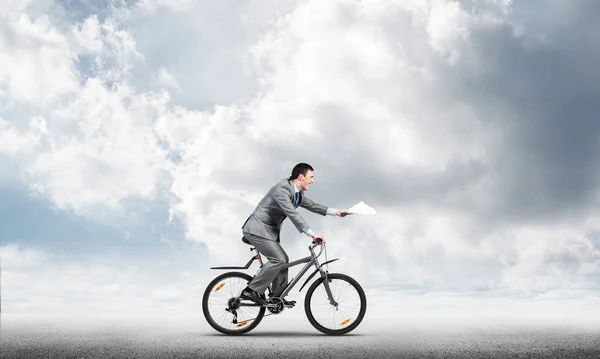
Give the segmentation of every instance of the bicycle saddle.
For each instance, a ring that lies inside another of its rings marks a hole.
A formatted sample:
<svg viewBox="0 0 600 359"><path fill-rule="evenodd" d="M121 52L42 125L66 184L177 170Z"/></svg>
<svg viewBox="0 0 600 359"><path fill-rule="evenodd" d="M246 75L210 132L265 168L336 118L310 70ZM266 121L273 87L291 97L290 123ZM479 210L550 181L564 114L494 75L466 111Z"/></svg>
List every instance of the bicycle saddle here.
<svg viewBox="0 0 600 359"><path fill-rule="evenodd" d="M247 244L250 245L252 244L243 236L242 237L242 241Z"/></svg>

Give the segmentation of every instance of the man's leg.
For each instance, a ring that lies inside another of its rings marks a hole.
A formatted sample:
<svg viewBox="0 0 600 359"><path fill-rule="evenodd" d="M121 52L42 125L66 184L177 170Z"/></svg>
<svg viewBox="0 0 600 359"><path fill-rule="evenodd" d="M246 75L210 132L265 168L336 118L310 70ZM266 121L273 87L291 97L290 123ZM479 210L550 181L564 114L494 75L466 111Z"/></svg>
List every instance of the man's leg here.
<svg viewBox="0 0 600 359"><path fill-rule="evenodd" d="M244 233L245 238L263 255L268 259L256 276L249 282L248 287L253 290L261 294L265 292L269 284L273 283L273 294L278 297L286 287L288 278L288 268L281 268L289 262L289 258L284 250L278 242L248 233Z"/></svg>

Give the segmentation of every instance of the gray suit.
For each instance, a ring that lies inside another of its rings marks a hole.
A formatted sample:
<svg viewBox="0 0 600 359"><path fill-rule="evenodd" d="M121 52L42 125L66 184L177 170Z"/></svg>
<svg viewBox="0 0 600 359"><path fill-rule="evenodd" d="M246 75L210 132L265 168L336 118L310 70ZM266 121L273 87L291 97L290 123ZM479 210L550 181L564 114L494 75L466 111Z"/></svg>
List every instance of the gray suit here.
<svg viewBox="0 0 600 359"><path fill-rule="evenodd" d="M246 221L242 227L244 237L263 255L269 260L247 286L259 293L263 293L272 281L273 285L273 294L279 297L287 284L288 272L287 268L280 268L285 264L289 262L289 258L279 243L282 223L288 217L300 233L304 233L309 230L309 226L298 212L295 203L295 189L293 181L288 179L282 179L269 190ZM328 207L317 203L306 197L304 191L300 191L301 196L299 206L318 214L325 216L328 212Z"/></svg>

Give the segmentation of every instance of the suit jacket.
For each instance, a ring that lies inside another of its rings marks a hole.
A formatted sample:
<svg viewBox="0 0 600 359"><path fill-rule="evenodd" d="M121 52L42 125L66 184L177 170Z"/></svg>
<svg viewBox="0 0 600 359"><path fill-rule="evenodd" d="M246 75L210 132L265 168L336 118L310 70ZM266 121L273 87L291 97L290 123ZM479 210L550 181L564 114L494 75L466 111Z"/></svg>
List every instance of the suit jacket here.
<svg viewBox="0 0 600 359"><path fill-rule="evenodd" d="M247 232L262 237L278 241L283 221L289 217L291 221L301 234L310 228L295 207L295 190L293 182L286 178L281 180L271 188L258 204L255 209L242 226L243 232ZM304 195L305 190L301 190L300 206L312 212L325 216L327 212L328 207L313 201Z"/></svg>

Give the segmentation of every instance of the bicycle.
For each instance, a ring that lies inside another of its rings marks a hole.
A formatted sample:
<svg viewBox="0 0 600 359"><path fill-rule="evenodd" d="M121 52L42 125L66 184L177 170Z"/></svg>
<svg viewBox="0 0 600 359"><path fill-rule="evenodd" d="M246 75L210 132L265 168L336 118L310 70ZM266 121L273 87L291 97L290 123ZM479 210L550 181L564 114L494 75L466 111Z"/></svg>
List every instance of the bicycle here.
<svg viewBox="0 0 600 359"><path fill-rule="evenodd" d="M322 267L339 259L327 260L325 243L312 241L308 249L312 255L287 263L285 267L289 268L300 264L307 263L300 271L287 285L280 297L272 297L272 284L268 288L269 297L266 304L258 304L251 301L245 301L240 298L241 291L253 277L248 274L237 271L226 272L213 279L207 286L204 293L202 303L203 312L206 320L216 331L229 335L239 335L247 333L257 327L264 317L281 313L286 308L292 308L295 304L285 305L282 299L286 296L304 275L313 264L316 268L300 288L299 293L318 272L321 276L308 287L304 302L305 313L312 326L321 332L330 335L342 335L348 333L357 328L365 316L367 304L365 293L359 283L348 275L340 273L330 273ZM243 266L232 266L212 267L209 269L248 269L255 260L259 261L261 269L264 264L260 252L243 236L242 241L251 246L250 250L257 253ZM354 296L358 309L351 312L344 310L340 304L349 302ZM212 315L209 308L212 304L221 309L225 307L223 313ZM349 294L341 295L335 291L345 287L353 290ZM326 261L320 265L318 258L325 248ZM332 311L323 319L316 319L325 310ZM329 317L333 312L332 327L327 326ZM319 254L315 254L314 248L318 245L322 246ZM270 313L265 314L267 308Z"/></svg>

